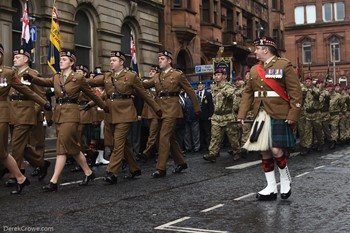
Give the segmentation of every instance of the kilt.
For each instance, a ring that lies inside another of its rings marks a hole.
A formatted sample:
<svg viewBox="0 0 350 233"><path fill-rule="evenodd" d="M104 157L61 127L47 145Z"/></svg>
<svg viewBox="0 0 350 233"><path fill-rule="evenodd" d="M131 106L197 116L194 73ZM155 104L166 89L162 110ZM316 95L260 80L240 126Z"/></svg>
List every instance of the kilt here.
<svg viewBox="0 0 350 233"><path fill-rule="evenodd" d="M284 120L278 120L271 118L271 131L272 147L283 148L292 148L296 145L295 144L294 136L292 127Z"/></svg>

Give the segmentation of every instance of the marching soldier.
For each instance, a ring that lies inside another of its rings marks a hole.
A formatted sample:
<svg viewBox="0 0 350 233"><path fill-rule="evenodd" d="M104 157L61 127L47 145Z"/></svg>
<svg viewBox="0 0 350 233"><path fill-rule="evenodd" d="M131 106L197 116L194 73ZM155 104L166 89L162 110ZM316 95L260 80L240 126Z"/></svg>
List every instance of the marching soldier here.
<svg viewBox="0 0 350 233"><path fill-rule="evenodd" d="M232 121L236 121L236 112L238 112L239 105L236 94L235 95L236 90L230 83L226 81L226 70L222 68L215 69L215 80L217 84L212 93L213 97L214 108L214 112L211 118L211 139L209 147L209 153L204 155L203 159L214 163L219 155L222 138L224 132L227 134L229 142L231 146L233 158L235 160L239 159L240 155L239 136L239 132L237 124Z"/></svg>
<svg viewBox="0 0 350 233"><path fill-rule="evenodd" d="M257 200L275 200L277 197L277 183L275 178L274 165L276 161L280 175L281 190L280 191L282 199L287 199L291 194L291 179L287 165L287 158L284 154L284 149L293 147L295 143L292 126L299 119L302 97L300 85L297 75L289 60L279 57L276 42L271 38L265 36L255 40L255 54L260 63L252 67L250 71L250 76L245 89L237 118L243 124L247 113L253 103L253 113L256 117L253 124L249 140L244 146L248 151L261 151L262 157L262 165L267 182L267 187L257 193Z"/></svg>
<svg viewBox="0 0 350 233"><path fill-rule="evenodd" d="M106 172L105 181L110 184L116 184L118 175L121 167L124 156L128 164L131 173L130 178L141 175L141 172L132 152L131 145L127 139L128 133L132 123L137 121L137 116L135 107L132 98L134 91L148 103L157 114L159 116L161 116L162 112L159 107L152 98L148 95L136 73L128 71L124 67L125 57L124 53L117 51L112 51L110 57L110 67L112 71L96 77L88 82L92 86L104 86L107 99L106 103L112 111L108 114L106 114L105 123L110 125L114 140L113 149Z"/></svg>
<svg viewBox="0 0 350 233"><path fill-rule="evenodd" d="M339 87L337 87L337 90L335 90L334 84L330 83L328 84L327 85L327 89L330 93L330 109L329 107L330 115L330 122L331 138L331 142L330 149L335 149L337 144L339 140L339 126L340 116L341 112L344 107L344 105L343 100L341 94L337 91L339 91ZM336 86L339 86L338 83Z"/></svg>
<svg viewBox="0 0 350 233"><path fill-rule="evenodd" d="M2 66L4 51L2 44L0 44L0 161L9 171L16 179L16 190L12 191L11 194L20 194L25 186L29 185L30 181L22 174L17 164L15 159L10 155L9 155L7 150L8 146L8 128L10 120L10 113L7 98L11 87L12 87L19 91L24 98L32 99L36 102L45 107L46 111L51 109L50 104L30 89L27 85L23 84L19 78L17 78L15 71L8 67Z"/></svg>
<svg viewBox="0 0 350 233"><path fill-rule="evenodd" d="M11 119L11 124L13 125L12 136L12 155L16 160L17 164L21 169L24 157L34 168L39 167L40 169L38 176L39 181L45 178L50 162L44 159L43 154L43 149L44 145L39 144L44 144L43 139L44 135L42 123L42 118L41 107L37 105L34 101L25 96L12 87L9 93L9 107ZM23 49L13 50L14 57L13 60L14 66L17 69L16 74L22 80L22 83L26 85L44 99L44 90L40 87L22 79L25 74L32 73L39 75L37 71L29 67L30 57L30 52ZM29 145L31 136L41 141L35 144L42 146L41 152L27 146ZM9 186L16 181L9 179L6 184ZM35 133L39 133L41 135L35 135Z"/></svg>
<svg viewBox="0 0 350 233"><path fill-rule="evenodd" d="M89 167L83 154L80 149L78 134L78 127L80 119L78 100L81 91L82 91L108 113L109 109L105 104L94 92L88 84L83 76L75 72L74 69L76 58L74 51L61 51L60 56L60 65L61 73L56 74L50 78L40 78L36 73L32 72L28 73L26 79L43 86L53 87L55 92L56 102L53 118L56 126L57 138L56 151L57 155L54 173L48 184L42 187L43 191L48 192L58 191L58 180L66 162L67 155L72 155L76 161L83 170L85 175L82 182L78 184L85 187L89 182L95 178L95 175Z"/></svg>
<svg viewBox="0 0 350 233"><path fill-rule="evenodd" d="M182 72L171 67L173 57L171 52L164 50L166 51L159 52L158 56L159 66L161 70L160 74L156 75L150 80L144 81L143 83L146 88L150 88L155 87L157 95L156 96L156 101L161 107L163 114L160 121L159 144L159 154L155 172L151 174L153 178L160 178L166 176L167 162L170 152L174 160L176 166L173 172L174 174L179 173L188 167L184 159L183 153L175 139L175 130L177 118L182 118L183 114L179 100L180 89L183 89L189 96L193 104L195 114L199 115L200 109L197 97L192 87Z"/></svg>
<svg viewBox="0 0 350 233"><path fill-rule="evenodd" d="M150 155L152 151L152 150L156 144L158 139L159 118L157 115L150 107L147 103L144 103L143 109L142 112L142 118L146 119L148 120L149 130L149 135L147 141L146 147L143 151L139 158L142 162L146 162ZM159 74L160 70L158 66L155 65L150 68L149 74L150 78L152 78L157 74ZM155 88L151 88L147 90L152 97L153 98L155 98Z"/></svg>
<svg viewBox="0 0 350 233"><path fill-rule="evenodd" d="M330 96L329 92L325 89L325 83L320 80L318 80L316 84L320 92L320 95L323 99L322 105L320 111L321 112L320 119L322 127L323 137L324 138L329 142L331 141L330 122L330 115L329 111L330 103Z"/></svg>

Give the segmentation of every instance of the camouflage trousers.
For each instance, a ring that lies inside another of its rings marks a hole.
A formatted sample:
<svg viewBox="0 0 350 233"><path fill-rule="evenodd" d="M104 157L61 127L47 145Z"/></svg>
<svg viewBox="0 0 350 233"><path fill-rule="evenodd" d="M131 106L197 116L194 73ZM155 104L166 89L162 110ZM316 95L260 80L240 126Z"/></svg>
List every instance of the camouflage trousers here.
<svg viewBox="0 0 350 233"><path fill-rule="evenodd" d="M340 116L337 114L332 116L332 115L331 113L330 125L331 133L331 137L332 141L338 141L339 137L339 126Z"/></svg>
<svg viewBox="0 0 350 233"><path fill-rule="evenodd" d="M218 156L220 151L220 147L222 142L222 136L224 135L225 131L226 133L234 155L240 152L239 137L239 128L237 124L228 122L226 125L221 125L215 124L215 121L212 121L211 132L211 139L209 147L209 154L211 155Z"/></svg>
<svg viewBox="0 0 350 233"><path fill-rule="evenodd" d="M329 141L331 141L331 137L330 124L330 116L329 112L326 112L322 113L321 111L321 119L322 129L324 137L325 138Z"/></svg>
<svg viewBox="0 0 350 233"><path fill-rule="evenodd" d="M320 119L319 113L313 113L311 116L311 114L306 116L301 119L300 120L298 126L300 137L300 145L305 148L310 149L313 145L313 138L317 139L317 144L320 146L324 144L324 136Z"/></svg>
<svg viewBox="0 0 350 233"><path fill-rule="evenodd" d="M345 141L347 138L348 134L347 132L349 128L346 127L348 127L347 124L348 119L346 115L342 115L340 118L339 123L339 140L341 141Z"/></svg>

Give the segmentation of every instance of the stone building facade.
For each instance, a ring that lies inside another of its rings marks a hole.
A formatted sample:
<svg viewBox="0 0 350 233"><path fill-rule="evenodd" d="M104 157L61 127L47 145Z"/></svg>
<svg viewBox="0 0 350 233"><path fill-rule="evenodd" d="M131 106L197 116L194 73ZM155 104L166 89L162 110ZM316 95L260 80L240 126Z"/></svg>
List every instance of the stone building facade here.
<svg viewBox="0 0 350 233"><path fill-rule="evenodd" d="M321 0L310 0L308 1L296 0L285 1L285 9L289 9L285 15L285 26L286 32L285 38L286 54L295 64L299 63L300 70L303 65L304 76L309 74L316 79L325 80L327 73L330 75L328 81L339 83L343 86L350 84L350 53L348 52L350 49L350 2L343 0L331 0L327 1Z"/></svg>
<svg viewBox="0 0 350 233"><path fill-rule="evenodd" d="M109 70L109 56L111 50L121 50L127 54L128 59L126 64L130 63L130 33L134 35L137 56L141 75L145 75L150 65L157 63L157 54L162 45L160 44L159 31L160 26L159 18L163 11L164 6L160 0L61 0L57 0L56 5L58 12L58 16L60 27L61 45L62 49L75 49L77 53L77 63L86 64L92 71L95 66L100 66L105 70ZM51 71L47 65L47 56L51 23L53 0L29 0L29 15L35 19L31 21L31 25L36 25L35 59L32 66L44 75L50 75ZM5 48L5 64L11 66L12 62L12 50L20 47L20 40L22 24L21 19L23 12L24 0L0 0L0 40Z"/></svg>

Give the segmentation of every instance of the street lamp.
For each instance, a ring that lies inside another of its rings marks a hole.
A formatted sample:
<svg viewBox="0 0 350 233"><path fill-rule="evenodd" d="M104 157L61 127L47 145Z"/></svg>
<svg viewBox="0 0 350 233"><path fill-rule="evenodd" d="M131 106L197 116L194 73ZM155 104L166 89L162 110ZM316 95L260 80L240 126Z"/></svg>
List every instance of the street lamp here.
<svg viewBox="0 0 350 233"><path fill-rule="evenodd" d="M332 52L333 68L333 82L335 86L336 83L336 72L335 57L335 45L336 47L337 40L335 36L334 35L331 42L332 44Z"/></svg>

